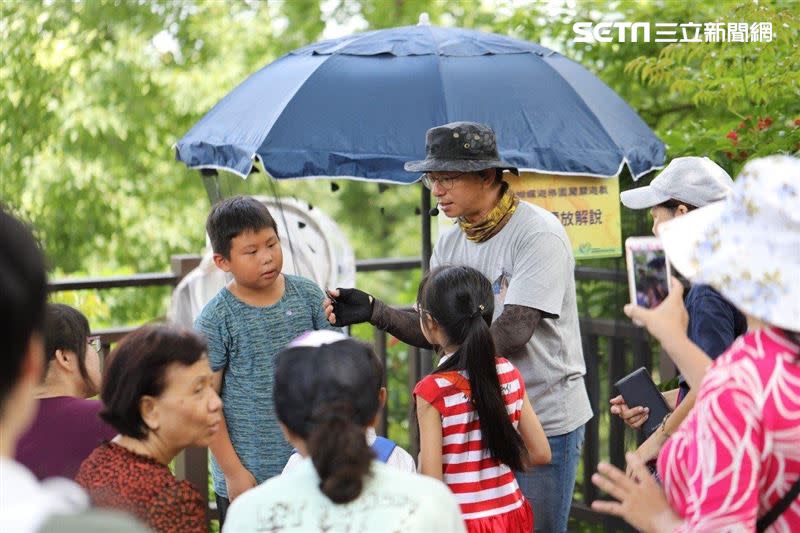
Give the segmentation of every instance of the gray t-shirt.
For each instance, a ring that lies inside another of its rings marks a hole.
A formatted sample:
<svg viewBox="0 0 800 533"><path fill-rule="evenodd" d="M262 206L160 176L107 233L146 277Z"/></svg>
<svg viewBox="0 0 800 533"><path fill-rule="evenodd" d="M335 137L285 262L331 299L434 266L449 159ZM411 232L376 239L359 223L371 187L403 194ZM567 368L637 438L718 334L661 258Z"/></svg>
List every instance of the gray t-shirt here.
<svg viewBox="0 0 800 533"><path fill-rule="evenodd" d="M549 211L521 201L508 223L497 235L481 243L470 242L457 225L442 234L433 251L431 266L464 265L477 269L491 281L495 295L494 319L502 313L504 304L526 306L546 313L522 352L514 354L498 354L510 359L524 377L527 393L547 435L556 436L573 431L591 418L592 413L583 377L586 371L579 328L574 275L575 263L569 240L563 227Z"/></svg>
<svg viewBox="0 0 800 533"><path fill-rule="evenodd" d="M232 444L243 465L251 472L259 483L280 474L293 449L284 439L274 412L273 396L274 366L277 353L291 341L306 331L320 329L335 329L326 319L322 305L323 293L313 281L297 276L285 275L285 294L275 305L260 307L250 306L237 298L225 287L203 308L195 323L195 329L207 339L209 361L213 371L224 370L221 391L224 416ZM227 498L227 489L223 472L212 455L211 467L215 493Z"/></svg>

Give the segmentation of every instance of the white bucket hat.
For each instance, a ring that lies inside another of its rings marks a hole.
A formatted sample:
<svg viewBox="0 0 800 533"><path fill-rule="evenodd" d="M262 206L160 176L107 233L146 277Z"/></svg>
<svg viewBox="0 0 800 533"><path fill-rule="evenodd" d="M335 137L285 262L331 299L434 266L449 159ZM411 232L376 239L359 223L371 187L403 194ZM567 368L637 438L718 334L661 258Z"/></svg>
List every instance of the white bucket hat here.
<svg viewBox="0 0 800 533"><path fill-rule="evenodd" d="M660 236L669 259L676 269L694 282L711 285L741 311L774 326L800 332L800 159L789 156L770 156L748 162L734 184L730 195L724 200L693 211L664 223L660 230Z"/></svg>

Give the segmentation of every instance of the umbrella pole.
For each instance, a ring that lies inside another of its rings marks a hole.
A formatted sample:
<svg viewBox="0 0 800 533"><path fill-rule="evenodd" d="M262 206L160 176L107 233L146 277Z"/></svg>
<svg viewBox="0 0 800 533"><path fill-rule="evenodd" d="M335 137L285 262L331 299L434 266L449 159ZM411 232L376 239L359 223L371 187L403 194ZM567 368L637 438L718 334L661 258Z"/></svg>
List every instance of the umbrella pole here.
<svg viewBox="0 0 800 533"><path fill-rule="evenodd" d="M222 195L219 180L219 176L217 171L212 169L201 169L201 174L203 182L205 188L210 202L212 206L214 205L222 199Z"/></svg>
<svg viewBox="0 0 800 533"><path fill-rule="evenodd" d="M431 221L433 217L429 213L431 209L431 200L429 191L420 181L421 193L421 203L420 207L422 220L421 225L422 242L421 247L421 266L423 274L428 273L430 266L430 259L432 254L431 235ZM421 349L418 353L419 363L416 367L419 371L419 375L414 376L415 383L419 381L421 377L430 373L433 367L433 351Z"/></svg>
<svg viewBox="0 0 800 533"><path fill-rule="evenodd" d="M421 192L421 204L420 208L421 214L421 233L422 237L421 250L421 267L423 273L427 273L429 269L430 259L432 254L431 235L431 216L429 213L431 209L431 203L430 194L427 188L420 182Z"/></svg>

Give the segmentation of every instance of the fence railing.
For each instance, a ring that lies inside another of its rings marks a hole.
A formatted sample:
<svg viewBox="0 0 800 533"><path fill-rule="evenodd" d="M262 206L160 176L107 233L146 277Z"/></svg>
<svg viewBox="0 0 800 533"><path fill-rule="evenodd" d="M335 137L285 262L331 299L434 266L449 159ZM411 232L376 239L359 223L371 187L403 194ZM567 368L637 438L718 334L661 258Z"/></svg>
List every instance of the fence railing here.
<svg viewBox="0 0 800 533"><path fill-rule="evenodd" d="M653 360L647 333L625 321L583 317L580 321L582 341L587 368L586 385L592 408L595 416L587 423L580 474L577 480L571 515L579 520L593 523L608 531L631 530L622 521L592 511L589 505L599 494L590 479L601 456L602 446L600 419L609 418L609 424L606 454L612 464L624 468L625 438L625 425L616 417L608 417L607 397L613 390L613 383L633 369L642 366L652 370ZM200 262L200 255L178 255L171 258L172 273L149 273L110 277L57 280L50 282L50 292L80 290L99 290L129 287L174 286ZM208 479L208 451L204 448L189 448L176 458L175 475L192 482L209 503L208 512L209 521L218 517L215 502L209 500ZM420 267L420 258L382 258L356 261L356 269L358 273L383 271L409 271ZM409 392L420 378L431 370L432 363L430 352L409 346L407 386ZM610 270L578 267L574 273L578 281L604 281L623 284L627 282L624 272ZM99 335L106 350L136 327L126 326L99 330L94 333ZM387 335L384 331L374 330L374 347L387 369ZM379 433L385 435L388 428L388 405L383 415ZM412 456L416 456L417 450L411 449ZM601 364L601 357L606 357L605 364Z"/></svg>

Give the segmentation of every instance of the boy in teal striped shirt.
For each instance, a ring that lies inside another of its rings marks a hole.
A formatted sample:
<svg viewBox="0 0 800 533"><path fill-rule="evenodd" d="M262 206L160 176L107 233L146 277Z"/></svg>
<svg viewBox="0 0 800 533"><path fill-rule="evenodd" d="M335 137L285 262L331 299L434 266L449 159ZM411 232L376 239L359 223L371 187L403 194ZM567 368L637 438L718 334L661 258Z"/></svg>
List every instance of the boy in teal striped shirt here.
<svg viewBox="0 0 800 533"><path fill-rule="evenodd" d="M205 226L212 243L215 264L222 270L232 274L233 280L207 304L195 322L195 328L207 338L209 360L215 375L215 384L223 402L224 422L210 447L212 454L212 474L221 524L231 501L243 492L273 476L280 474L292 451L283 437L273 410L273 387L274 365L276 353L305 331L319 329L334 329L326 319L322 308L323 292L314 282L304 278L282 273L282 251L275 221L265 206L253 198L240 196L221 201L212 208Z"/></svg>

